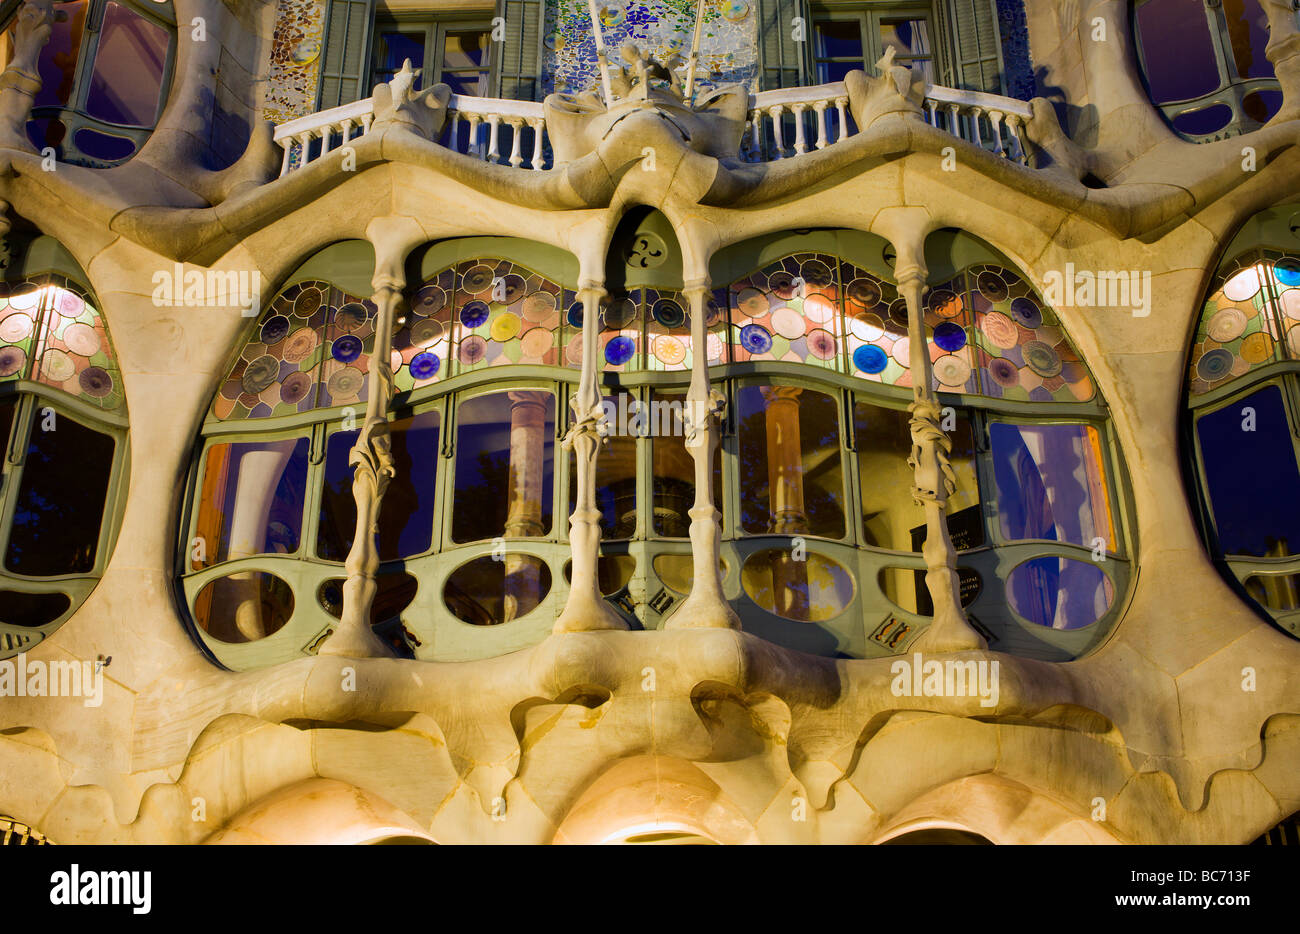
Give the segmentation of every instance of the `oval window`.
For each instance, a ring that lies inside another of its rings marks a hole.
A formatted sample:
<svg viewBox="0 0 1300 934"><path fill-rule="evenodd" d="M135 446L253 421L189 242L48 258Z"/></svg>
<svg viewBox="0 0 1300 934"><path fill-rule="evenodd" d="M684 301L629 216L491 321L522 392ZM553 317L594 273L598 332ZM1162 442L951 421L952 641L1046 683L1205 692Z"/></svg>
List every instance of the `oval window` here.
<svg viewBox="0 0 1300 934"><path fill-rule="evenodd" d="M213 638L225 643L246 643L260 640L280 630L290 620L294 610L294 592L284 580L268 572L252 571L233 574L207 583L199 592L193 601L193 615L199 626Z"/></svg>
<svg viewBox="0 0 1300 934"><path fill-rule="evenodd" d="M881 568L878 578L879 585L886 598L902 609L923 616L931 616L934 612L933 604L926 582L926 570L892 567ZM969 607L979 595L982 589L982 579L976 570L968 568L958 568L960 602L963 607Z"/></svg>
<svg viewBox="0 0 1300 934"><path fill-rule="evenodd" d="M754 603L771 613L793 621L816 622L828 620L842 613L853 598L854 587L851 573L832 558L810 551L800 560L789 551L777 549L766 549L750 555L742 569L741 578L744 591Z"/></svg>
<svg viewBox="0 0 1300 934"><path fill-rule="evenodd" d="M1008 576L1006 584L1008 600L1013 610L1027 620L1041 626L1061 630L1074 630L1090 625L1099 619L1109 610L1114 597L1114 588L1109 578L1098 565L1063 557L1052 556L1032 559L1016 567Z"/></svg>
<svg viewBox="0 0 1300 934"><path fill-rule="evenodd" d="M418 581L410 574L400 571L380 574L376 577L377 591L371 607L370 620L372 625L389 621L399 616L414 599L418 590ZM317 591L318 601L323 609L337 620L342 618L345 578L333 578L322 582Z"/></svg>
<svg viewBox="0 0 1300 934"><path fill-rule="evenodd" d="M0 623L28 627L40 627L53 622L63 615L71 605L71 599L65 594L60 592L38 593L19 592L5 589L0 592Z"/></svg>
<svg viewBox="0 0 1300 934"><path fill-rule="evenodd" d="M689 594L693 583L693 557L689 555L661 554L652 559L654 572L665 586L683 595ZM719 558L720 575L724 580L728 573L728 566L725 559Z"/></svg>
<svg viewBox="0 0 1300 934"><path fill-rule="evenodd" d="M451 573L444 587L444 600L449 610L459 619L473 625L493 625L511 621L527 615L545 599L551 587L551 574L547 563L534 556L508 553L503 559L488 555L470 560Z"/></svg>
<svg viewBox="0 0 1300 934"><path fill-rule="evenodd" d="M597 575L599 588L602 595L610 596L624 589L631 579L636 567L636 559L629 555L600 555L598 559ZM566 561L564 569L565 581L571 583L572 561Z"/></svg>

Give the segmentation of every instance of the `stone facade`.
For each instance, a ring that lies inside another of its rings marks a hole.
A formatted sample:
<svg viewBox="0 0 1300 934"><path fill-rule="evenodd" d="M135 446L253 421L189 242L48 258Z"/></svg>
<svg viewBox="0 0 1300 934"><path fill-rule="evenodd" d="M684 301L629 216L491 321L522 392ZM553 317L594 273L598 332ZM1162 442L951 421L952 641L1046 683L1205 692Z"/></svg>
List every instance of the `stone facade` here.
<svg viewBox="0 0 1300 934"><path fill-rule="evenodd" d="M174 0L178 23L206 17L207 42L180 41L173 85L157 129L136 158L114 168L43 167L41 154L8 139L0 192L10 215L59 240L83 271L113 338L129 410L129 472L115 545L98 584L67 622L25 652L25 664L101 659L102 704L75 697L0 697L0 812L58 843L361 842L394 837L447 842L589 843L676 832L728 843L872 843L925 827L965 828L998 843L1247 843L1300 807L1300 645L1248 607L1210 561L1183 480L1179 433L1191 341L1210 274L1246 219L1300 197L1296 121L1280 119L1246 137L1199 145L1178 140L1146 99L1128 41L1091 41L1095 16L1126 36L1128 3L1027 1L1027 25L1040 87L1052 87L1062 108L1036 97L1024 129L1029 166L955 137L926 120L921 91L903 68L846 82L857 133L785 159L745 164L735 158L750 106L721 88L699 109L659 86L630 58L619 101L580 106L552 97L545 112L556 163L547 169L493 164L437 142L447 117L447 89L415 93L398 78L377 96L369 131L277 177L281 156L259 115L298 116L310 93L273 77L309 63L319 4L286 4L304 18L301 37L277 29L274 3ZM680 247L681 289L702 347L710 258L729 245L772 232L832 227L878 234L893 247L893 271L913 329L913 372L929 373L921 324L928 236L955 228L996 247L1034 284L1065 268L1151 271L1150 314L1104 305L1055 309L1105 398L1126 466L1136 570L1108 638L1072 662L1041 661L991 649L962 610L953 545L945 531L947 448L929 379L917 381L911 412L913 486L931 532L923 559L934 620L907 649L935 660L998 664L1001 688L992 708L971 696L897 696L893 658L816 658L749 634L723 596L716 568L719 533L708 468L723 414L701 358L691 376L687 424L698 484L689 515L695 586L661 631L632 631L595 586L600 529L591 496L601 448L595 324L585 324L569 442L576 458L578 499L569 535L573 583L551 634L518 651L464 662L395 658L367 625L378 563L371 530L392 471L387 432L389 338L401 313L408 255L425 243L460 237L525 237L573 256L578 299L595 308L605 287L608 246L628 209L644 205L663 212ZM314 652L285 663L236 673L216 665L191 635L178 592L178 537L196 436L250 324L243 307L158 307L153 294L159 270L258 272L265 304L304 259L343 239L372 244L377 342L353 457L359 536L347 563L341 620ZM211 169L212 77L223 60L248 72L229 105L255 126L245 154L224 170ZM1286 101L1298 101L1295 23L1270 10ZM14 64L0 81L0 115L20 128L31 101Z"/></svg>

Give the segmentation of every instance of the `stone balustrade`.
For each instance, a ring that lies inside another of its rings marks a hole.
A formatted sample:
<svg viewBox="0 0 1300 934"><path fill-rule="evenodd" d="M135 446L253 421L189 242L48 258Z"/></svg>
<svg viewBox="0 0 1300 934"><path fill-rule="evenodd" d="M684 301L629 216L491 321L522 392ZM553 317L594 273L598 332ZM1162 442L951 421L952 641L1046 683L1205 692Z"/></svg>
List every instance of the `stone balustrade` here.
<svg viewBox="0 0 1300 934"><path fill-rule="evenodd" d="M857 132L849 110L848 91L843 81L822 85L761 92L750 97L750 117L741 148L741 158L751 162L775 161L826 148ZM453 95L448 103L448 118L438 141L456 151L494 163L537 170L545 168L549 157L543 106L538 102ZM1021 130L1033 114L1027 102L990 94L930 85L925 91L924 114L928 123L982 148L1022 164L1029 164ZM368 132L374 115L371 98L292 120L277 127L273 138L283 148L282 176Z"/></svg>

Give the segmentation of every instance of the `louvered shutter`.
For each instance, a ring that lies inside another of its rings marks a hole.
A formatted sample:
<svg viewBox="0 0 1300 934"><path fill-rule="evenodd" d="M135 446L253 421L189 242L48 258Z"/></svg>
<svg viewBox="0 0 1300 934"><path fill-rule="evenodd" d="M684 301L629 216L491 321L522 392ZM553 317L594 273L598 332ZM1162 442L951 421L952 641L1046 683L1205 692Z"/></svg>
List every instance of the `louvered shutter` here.
<svg viewBox="0 0 1300 934"><path fill-rule="evenodd" d="M317 110L324 110L369 97L371 92L368 70L373 16L372 0L329 0L326 20Z"/></svg>
<svg viewBox="0 0 1300 934"><path fill-rule="evenodd" d="M956 56L954 75L958 88L1004 94L995 0L950 0L953 45Z"/></svg>
<svg viewBox="0 0 1300 934"><path fill-rule="evenodd" d="M759 90L796 87L806 84L811 73L811 46L813 39L812 19L806 0L758 0L759 52ZM803 41L794 41L794 20L801 17L803 24Z"/></svg>
<svg viewBox="0 0 1300 934"><path fill-rule="evenodd" d="M542 29L544 17L543 0L497 0L497 16L504 18L504 41L493 46L500 54L496 87L496 97L520 100L539 100L541 96Z"/></svg>

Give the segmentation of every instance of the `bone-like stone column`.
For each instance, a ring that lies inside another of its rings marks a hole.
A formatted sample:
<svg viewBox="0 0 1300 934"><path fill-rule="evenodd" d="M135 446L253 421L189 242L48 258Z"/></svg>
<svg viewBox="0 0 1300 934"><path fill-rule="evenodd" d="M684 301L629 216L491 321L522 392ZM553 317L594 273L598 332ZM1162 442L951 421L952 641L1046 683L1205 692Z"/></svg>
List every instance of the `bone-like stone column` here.
<svg viewBox="0 0 1300 934"><path fill-rule="evenodd" d="M691 521L689 533L692 545L693 577L691 592L665 623L665 629L700 628L740 629L740 621L723 594L719 562L721 542L720 513L715 507L712 487L713 457L719 442L719 420L725 408L725 396L710 387L708 373L706 306L709 290L707 280L691 280L683 290L690 306L692 345L692 375L685 408L686 445L694 461L695 499L689 514Z"/></svg>
<svg viewBox="0 0 1300 934"><path fill-rule="evenodd" d="M52 0L26 0L18 13L10 34L15 55L0 77L0 147L28 151L35 151L26 133L26 124L29 120L35 96L42 84L37 68L40 53L50 37L54 20Z"/></svg>
<svg viewBox="0 0 1300 934"><path fill-rule="evenodd" d="M577 496L570 521L571 585L567 601L553 628L555 633L629 628L627 624L607 603L600 592L597 571L601 514L595 503L596 460L601 442L603 412L597 377L598 355L599 304L604 293L603 284L585 279L580 285L579 296L583 306L582 357L578 389L571 402L576 421L564 438L563 447L575 452Z"/></svg>
<svg viewBox="0 0 1300 934"><path fill-rule="evenodd" d="M933 653L985 649L988 643L969 625L960 601L959 580L956 569L956 552L948 532L946 518L948 498L956 488L956 477L950 462L951 440L940 427L941 409L930 386L932 373L922 301L927 271L923 261L923 236L894 243L897 254L895 277L908 306L910 365L914 401L910 404L912 448L909 464L914 472L913 500L924 508L927 534L922 551L927 566L926 583L934 609L934 620L913 646L916 651Z"/></svg>
<svg viewBox="0 0 1300 934"><path fill-rule="evenodd" d="M1276 76L1282 88L1283 96L1283 107L1270 123L1274 124L1300 118L1300 28L1297 24L1297 16L1291 0L1261 0L1267 16L1270 35L1265 54L1274 67Z"/></svg>
<svg viewBox="0 0 1300 934"><path fill-rule="evenodd" d="M405 283L404 260L410 248L424 237L421 228L410 218L381 217L371 222L366 233L375 247L376 258L373 300L377 308L374 349L370 357L366 417L348 460L354 468L353 488L357 517L353 544L345 561L346 579L344 584L342 615L336 630L321 645L319 654L358 657L380 657L393 655L388 646L374 634L370 624L371 609L377 592L376 572L380 563L376 539L377 524L384 493L395 472L390 446L388 419L394 388L390 361L395 310L401 300Z"/></svg>
<svg viewBox="0 0 1300 934"><path fill-rule="evenodd" d="M542 493L544 482L544 454L546 409L550 397L548 393L532 390L519 390L507 392L510 403L510 448L508 506L504 533L506 537L538 537L544 533L542 521ZM504 614L507 621L521 615L520 606L536 593L539 586L540 568L532 558L508 552L505 557L505 601Z"/></svg>

